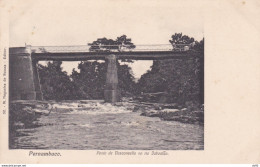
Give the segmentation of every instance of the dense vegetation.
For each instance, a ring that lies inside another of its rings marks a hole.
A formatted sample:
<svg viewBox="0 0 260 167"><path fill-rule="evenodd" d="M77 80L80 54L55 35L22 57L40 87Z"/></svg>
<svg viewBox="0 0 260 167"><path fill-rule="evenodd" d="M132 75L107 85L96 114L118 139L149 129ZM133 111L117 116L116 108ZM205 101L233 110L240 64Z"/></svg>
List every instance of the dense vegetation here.
<svg viewBox="0 0 260 167"><path fill-rule="evenodd" d="M78 64L79 73L74 68L71 75L68 75L61 67L61 62L53 61L55 62L48 62L47 67L40 64L38 66L42 91L43 91L44 99L49 100L64 100L87 99L102 99L105 85L107 65L103 62L93 61L83 61ZM125 65L120 65L118 62L119 89L120 88L123 96L131 96L137 93L135 89L136 85L133 75L129 66Z"/></svg>
<svg viewBox="0 0 260 167"><path fill-rule="evenodd" d="M142 92L166 92L167 96L167 102L185 103L187 101L196 101L202 104L204 103L203 95L204 89L204 82L203 84L204 76L204 40L200 41L201 42L196 42L194 46L191 51L197 52L195 53L199 55L197 57L193 57L186 59L180 59L166 60L154 61L154 62L150 70L142 76L138 83L140 88ZM170 42L174 41L177 44L181 43L182 44L188 44L195 41L194 39L187 36L182 36L182 34L174 34Z"/></svg>
<svg viewBox="0 0 260 167"><path fill-rule="evenodd" d="M99 38L95 41L92 42L87 45L91 46L89 50L92 51L108 51L112 50L123 51L125 49L134 49L136 46L132 43L130 38L126 38L128 37L125 35L123 35L119 37L118 36L116 40L104 38Z"/></svg>
<svg viewBox="0 0 260 167"><path fill-rule="evenodd" d="M188 36L180 34L174 34L169 42L172 44L190 44L191 42L195 42L195 46L192 46L191 51L195 51L198 56L187 59L161 60L155 61L147 73L143 74L138 83L134 82L134 77L131 69L127 64L121 65L118 62L118 73L119 85L123 96L139 96L143 93L161 92L165 92L166 100L167 102L183 104L188 101L196 101L203 105L204 101L203 97L204 87L204 40L198 42ZM79 73L74 69L71 75L68 75L61 67L61 62L57 62L48 62L46 67L39 64L38 67L43 94L46 100L55 99L53 100L95 99L99 99L103 98L103 94L106 76L107 65L105 62L95 61L83 61L78 64ZM101 38L89 44L89 45L94 46L90 49L99 50L102 45L110 45L119 44L125 47L132 48L136 46L124 35L115 40L103 38ZM110 48L106 48L104 49L109 50ZM115 49L119 48L111 48Z"/></svg>

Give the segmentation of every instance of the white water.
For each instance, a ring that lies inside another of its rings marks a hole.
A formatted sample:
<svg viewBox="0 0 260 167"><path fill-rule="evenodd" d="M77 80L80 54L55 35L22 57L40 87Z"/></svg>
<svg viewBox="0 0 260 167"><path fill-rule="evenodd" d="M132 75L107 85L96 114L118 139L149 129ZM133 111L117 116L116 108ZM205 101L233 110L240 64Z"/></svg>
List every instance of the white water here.
<svg viewBox="0 0 260 167"><path fill-rule="evenodd" d="M142 150L150 149L155 150L186 150L203 149L204 142L203 125L185 124L173 121L163 121L158 118L140 116L140 113L132 112L133 104L129 103L122 103L124 106L112 106L114 105L98 102L88 102L85 104L76 101L74 102L67 102L57 103L52 105L58 109L52 112L47 116L40 116L34 124L39 125L34 127L17 129L18 135L12 139L12 148L41 149L67 149L71 150L76 149L88 150L99 149L107 150L111 149Z"/></svg>

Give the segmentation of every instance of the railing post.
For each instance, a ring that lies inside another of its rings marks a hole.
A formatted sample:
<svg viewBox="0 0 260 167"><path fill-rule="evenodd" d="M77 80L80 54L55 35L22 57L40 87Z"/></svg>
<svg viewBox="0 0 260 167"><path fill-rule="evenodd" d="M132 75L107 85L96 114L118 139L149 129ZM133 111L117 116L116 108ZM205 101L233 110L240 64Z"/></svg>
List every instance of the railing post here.
<svg viewBox="0 0 260 167"><path fill-rule="evenodd" d="M115 55L108 55L107 57L106 55L107 66L106 83L104 93L105 102L109 102L112 103L120 101L120 91L118 87L118 83L117 66L117 60Z"/></svg>

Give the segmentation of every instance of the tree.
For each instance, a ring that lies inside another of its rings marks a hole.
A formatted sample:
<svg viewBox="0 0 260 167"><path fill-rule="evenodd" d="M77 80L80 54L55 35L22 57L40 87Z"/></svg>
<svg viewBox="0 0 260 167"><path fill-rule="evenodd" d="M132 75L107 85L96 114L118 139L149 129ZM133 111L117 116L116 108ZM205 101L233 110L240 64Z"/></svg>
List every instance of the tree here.
<svg viewBox="0 0 260 167"><path fill-rule="evenodd" d="M101 63L96 61L92 62L88 61L83 62L83 60L78 66L79 72L73 70L71 77L74 84L75 86L76 84L77 99L99 99L103 98L103 94L105 82L106 68L106 67L105 63Z"/></svg>
<svg viewBox="0 0 260 167"><path fill-rule="evenodd" d="M123 35L119 37L118 36L115 43L119 46L119 51L123 51L128 49L129 50L134 49L136 46L131 42L131 38L127 38L127 36L125 35Z"/></svg>
<svg viewBox="0 0 260 167"><path fill-rule="evenodd" d="M183 50L184 48L183 44L184 45L186 45L190 47L190 48L193 47L194 43L195 43L194 38L192 38L186 35L182 35L182 33L175 33L175 34L171 36L171 40L168 41L172 44L174 50Z"/></svg>
<svg viewBox="0 0 260 167"><path fill-rule="evenodd" d="M204 103L204 37L200 42L196 42L195 47L194 45L194 50L198 51L201 56L199 59L199 72L200 88L200 102L203 103Z"/></svg>
<svg viewBox="0 0 260 167"><path fill-rule="evenodd" d="M190 42L195 42L195 44L193 48L198 56L187 59L163 60L158 60L154 62L151 68L148 72L141 76L138 85L141 92L149 92L153 93L158 92L167 92L168 102L173 102L183 104L188 101L192 101L196 102L203 103L204 88L203 84L204 80L204 45L204 40L200 41L200 42L194 41L194 39L185 35L179 34L175 34L170 41L171 43L184 44L189 44Z"/></svg>
<svg viewBox="0 0 260 167"><path fill-rule="evenodd" d="M103 52L118 51L120 52L128 49L128 50L136 48L134 47L136 46L132 43L130 38L126 38L128 37L125 35L123 35L119 37L118 36L116 40L104 38L99 38L95 41L92 41L94 42L88 44L90 47L89 51Z"/></svg>
<svg viewBox="0 0 260 167"><path fill-rule="evenodd" d="M202 53L204 57L204 37L200 42L196 41L193 49L197 51Z"/></svg>
<svg viewBox="0 0 260 167"><path fill-rule="evenodd" d="M182 35L182 33L176 33L170 37L172 38L172 39L168 41L172 44L190 44L194 42L195 41L194 38L192 38L186 35Z"/></svg>
<svg viewBox="0 0 260 167"><path fill-rule="evenodd" d="M136 83L134 81L134 75L133 75L131 67L125 64L123 65L119 65L121 64L117 63L118 71L118 80L119 84L118 84L121 91L122 96L131 96L137 94L138 90L136 88Z"/></svg>
<svg viewBox="0 0 260 167"><path fill-rule="evenodd" d="M58 61L54 61L52 62L48 62L46 67L40 64L38 64L38 68L40 80L40 82L43 94L44 99L49 100L66 100L71 99L71 95L73 91L73 85L69 77L66 72L62 71L62 67L61 66L62 62Z"/></svg>
<svg viewBox="0 0 260 167"><path fill-rule="evenodd" d="M78 92L77 99L100 99L104 98L104 93L106 77L107 65L107 63L99 62L95 61L93 62L87 61L83 61L85 62L81 62L78 66L79 72L73 70L71 77L74 84L76 88L75 91ZM122 92L122 96L127 96L136 93L134 78L132 73L131 72L131 68L127 65L120 65L117 61L118 72L118 76L119 88Z"/></svg>
<svg viewBox="0 0 260 167"><path fill-rule="evenodd" d="M92 41L94 42L87 44L92 47L89 48L90 51L103 52L108 52L112 50L118 50L118 45L117 47L116 41L112 40L113 39L108 39L104 37L105 38L99 38L95 41Z"/></svg>

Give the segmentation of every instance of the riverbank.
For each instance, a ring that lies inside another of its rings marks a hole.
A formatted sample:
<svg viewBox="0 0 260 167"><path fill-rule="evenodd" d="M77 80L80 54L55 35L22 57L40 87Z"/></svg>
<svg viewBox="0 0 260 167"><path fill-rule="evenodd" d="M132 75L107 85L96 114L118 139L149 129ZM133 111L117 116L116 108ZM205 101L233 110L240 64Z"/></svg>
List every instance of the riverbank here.
<svg viewBox="0 0 260 167"><path fill-rule="evenodd" d="M178 106L175 104L150 104L152 103L138 105L134 108L133 112L140 112L141 114L140 113L141 116L154 117L158 117L162 120L167 121L176 121L184 123L192 124L196 124L203 125L204 123L204 106L199 106L199 105L189 102L184 105L186 106Z"/></svg>

